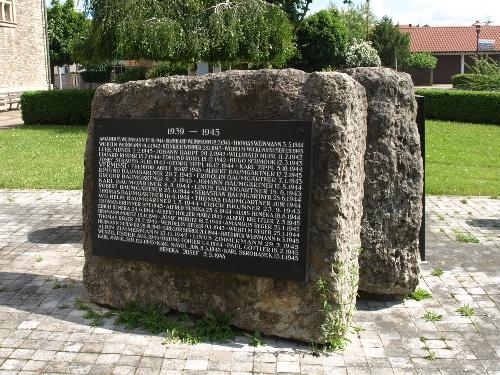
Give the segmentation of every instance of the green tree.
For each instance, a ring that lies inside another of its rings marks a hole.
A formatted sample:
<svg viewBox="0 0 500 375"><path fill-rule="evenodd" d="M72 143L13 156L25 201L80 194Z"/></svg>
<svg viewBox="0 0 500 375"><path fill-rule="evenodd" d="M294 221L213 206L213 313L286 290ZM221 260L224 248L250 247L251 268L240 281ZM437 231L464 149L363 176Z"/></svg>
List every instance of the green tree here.
<svg viewBox="0 0 500 375"><path fill-rule="evenodd" d="M392 19L386 16L385 16L376 24L371 37L372 39L373 47L377 50L382 62L382 65L395 68L402 66L406 63L410 53L410 35L407 33L403 33L399 30L399 26L393 24Z"/></svg>
<svg viewBox="0 0 500 375"><path fill-rule="evenodd" d="M189 63L201 61L231 65L246 63L282 66L294 52L293 35L293 27L287 16L278 5L270 4L262 0L235 0L223 2L212 0L108 0L86 0L86 9L92 15L93 23L90 32L83 39L92 46L93 58L108 60L119 58L136 59L145 59L178 63Z"/></svg>
<svg viewBox="0 0 500 375"><path fill-rule="evenodd" d="M309 9L309 5L311 4L312 0L265 0L269 3L279 5L282 9L288 16L290 20L296 24L300 23L305 17Z"/></svg>
<svg viewBox="0 0 500 375"><path fill-rule="evenodd" d="M358 40L366 40L368 31L368 35L376 21L375 16L368 6L368 2L362 5L354 5L349 3L347 7L340 9L340 15L345 24L348 31L348 35L349 41Z"/></svg>
<svg viewBox="0 0 500 375"><path fill-rule="evenodd" d="M320 11L306 18L301 24L298 29L296 38L298 51L298 55L293 63L295 67L308 71L319 71L326 68L335 68L342 67L345 62L345 53L348 37L348 32L345 25L336 9L332 9Z"/></svg>
<svg viewBox="0 0 500 375"><path fill-rule="evenodd" d="M52 70L54 66L59 66L74 63L71 53L71 44L74 37L83 32L90 22L82 12L78 12L75 8L74 0L68 0L64 3L60 3L59 0L52 0L51 5L47 10L48 28L50 59Z"/></svg>

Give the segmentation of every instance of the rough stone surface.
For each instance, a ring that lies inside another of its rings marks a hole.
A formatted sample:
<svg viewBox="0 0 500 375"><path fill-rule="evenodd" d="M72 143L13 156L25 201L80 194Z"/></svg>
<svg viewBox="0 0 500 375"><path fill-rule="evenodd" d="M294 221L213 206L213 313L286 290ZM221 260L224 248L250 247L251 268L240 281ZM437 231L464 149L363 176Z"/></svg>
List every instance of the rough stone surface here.
<svg viewBox="0 0 500 375"><path fill-rule="evenodd" d="M344 71L365 87L368 103L368 119L365 161L365 170L366 176L364 190L362 232L361 236L363 251L360 257L360 276L359 289L368 293L401 295L413 291L418 284L419 264L419 254L418 249L422 207L423 168L420 153L420 144L416 118L416 106L413 83L409 75L384 68L357 68Z"/></svg>
<svg viewBox="0 0 500 375"><path fill-rule="evenodd" d="M304 283L226 273L212 272L184 267L107 258L92 255L91 245L93 180L92 175L93 123L91 119L85 159L85 174L83 204L83 222L85 263L83 277L90 299L97 303L120 307L130 300L154 301L179 311L203 314L211 307L231 313L236 326L273 335L309 341L326 341L328 335L343 334L357 290L357 258L360 242L364 172L363 167L366 133L366 101L364 89L348 75L339 73L306 73L295 70L262 70L258 71L235 71L200 77L173 77L154 80L104 85L97 90L93 105L92 117L144 118L286 120L313 120L313 171L310 230L309 281ZM332 308L332 314L327 315L317 289L319 278L325 282L330 293L327 301Z"/></svg>

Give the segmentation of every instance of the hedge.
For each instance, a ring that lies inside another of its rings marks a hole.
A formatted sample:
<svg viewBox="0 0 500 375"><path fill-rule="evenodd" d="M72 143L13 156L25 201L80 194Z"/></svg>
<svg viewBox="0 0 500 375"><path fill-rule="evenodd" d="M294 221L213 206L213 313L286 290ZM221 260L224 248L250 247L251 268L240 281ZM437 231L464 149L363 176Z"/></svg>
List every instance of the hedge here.
<svg viewBox="0 0 500 375"><path fill-rule="evenodd" d="M22 95L21 100L22 117L25 125L42 124L56 124L79 125L87 125L90 119L91 109L91 105L95 90L55 90L53 91L38 91L26 92Z"/></svg>
<svg viewBox="0 0 500 375"><path fill-rule="evenodd" d="M500 124L500 92L478 91L467 91L436 89L417 89L416 94L421 95L425 97L425 112L426 118L433 119L464 122L483 123Z"/></svg>
<svg viewBox="0 0 500 375"><path fill-rule="evenodd" d="M135 81L142 80L146 79L147 68L143 67L127 67L129 68L125 68L124 72L116 78L116 82L121 83L125 83L131 81Z"/></svg>
<svg viewBox="0 0 500 375"><path fill-rule="evenodd" d="M88 71L84 71L80 72L80 76L81 76L83 81L85 82L94 83L106 83L110 81L111 77L111 72L109 71L102 71L86 70Z"/></svg>

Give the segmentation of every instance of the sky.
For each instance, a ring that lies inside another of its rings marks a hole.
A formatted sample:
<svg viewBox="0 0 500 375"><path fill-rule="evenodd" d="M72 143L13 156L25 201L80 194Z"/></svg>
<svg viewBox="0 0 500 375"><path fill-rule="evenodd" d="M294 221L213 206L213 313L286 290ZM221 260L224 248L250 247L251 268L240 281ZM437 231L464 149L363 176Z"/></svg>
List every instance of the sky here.
<svg viewBox="0 0 500 375"><path fill-rule="evenodd" d="M392 0L370 0L370 6L378 19L387 14L395 23L404 24L439 26L468 26L473 24L477 20L483 22L492 20L494 25L500 25L500 0ZM342 0L313 0L310 7L310 14L327 7L332 3L337 6L342 6ZM364 0L354 0L354 4L361 4L365 2Z"/></svg>

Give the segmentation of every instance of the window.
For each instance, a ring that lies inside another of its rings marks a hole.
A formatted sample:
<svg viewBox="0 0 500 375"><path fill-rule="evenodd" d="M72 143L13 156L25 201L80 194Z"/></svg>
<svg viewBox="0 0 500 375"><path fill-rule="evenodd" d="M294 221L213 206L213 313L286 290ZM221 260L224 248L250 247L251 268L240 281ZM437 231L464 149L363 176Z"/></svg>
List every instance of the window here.
<svg viewBox="0 0 500 375"><path fill-rule="evenodd" d="M14 0L0 0L0 23L15 23L15 13Z"/></svg>

